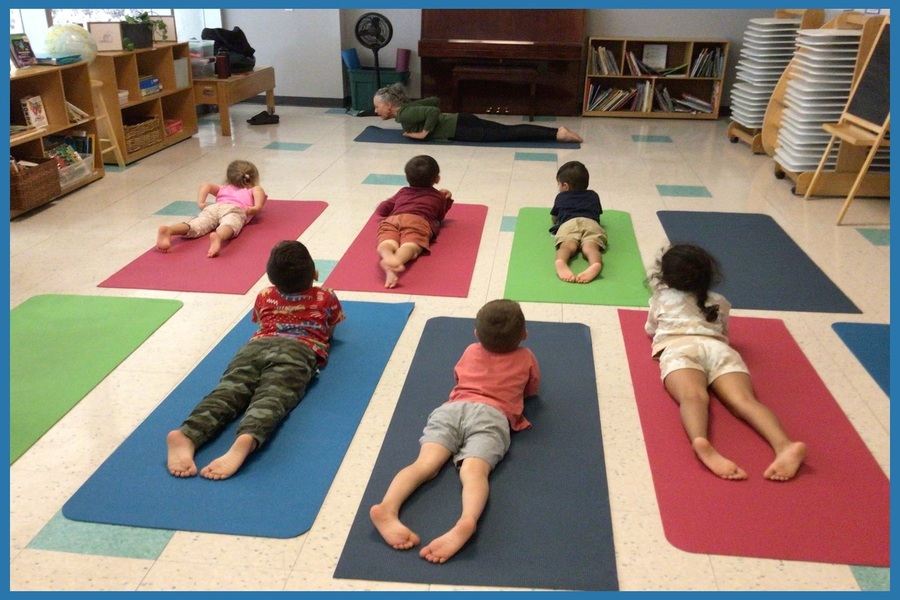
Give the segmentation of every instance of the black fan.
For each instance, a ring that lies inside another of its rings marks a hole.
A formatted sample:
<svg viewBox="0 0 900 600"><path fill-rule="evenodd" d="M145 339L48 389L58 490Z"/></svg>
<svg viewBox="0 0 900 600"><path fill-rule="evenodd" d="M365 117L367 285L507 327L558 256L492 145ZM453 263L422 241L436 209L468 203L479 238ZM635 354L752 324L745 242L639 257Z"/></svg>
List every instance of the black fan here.
<svg viewBox="0 0 900 600"><path fill-rule="evenodd" d="M374 63L377 89L381 88L380 74L378 56L378 51L389 43L392 37L393 32L391 23L387 18L378 13L370 12L362 15L358 20L355 27L355 34L358 41L365 47L372 50L374 55Z"/></svg>

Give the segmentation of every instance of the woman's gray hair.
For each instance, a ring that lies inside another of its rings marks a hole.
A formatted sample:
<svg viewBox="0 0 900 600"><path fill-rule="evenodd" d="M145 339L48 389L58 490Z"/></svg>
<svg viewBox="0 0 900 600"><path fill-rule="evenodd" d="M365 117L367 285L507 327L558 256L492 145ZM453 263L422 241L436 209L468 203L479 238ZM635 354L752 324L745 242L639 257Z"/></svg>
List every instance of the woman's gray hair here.
<svg viewBox="0 0 900 600"><path fill-rule="evenodd" d="M373 97L380 102L394 106L401 106L405 104L409 101L404 88L402 84L398 82L385 87L380 88Z"/></svg>

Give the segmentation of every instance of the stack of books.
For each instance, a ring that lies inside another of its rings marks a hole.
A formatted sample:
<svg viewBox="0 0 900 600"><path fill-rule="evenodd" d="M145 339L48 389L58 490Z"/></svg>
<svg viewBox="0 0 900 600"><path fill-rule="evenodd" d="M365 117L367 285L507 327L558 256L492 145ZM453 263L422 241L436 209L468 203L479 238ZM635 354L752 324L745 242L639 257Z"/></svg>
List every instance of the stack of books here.
<svg viewBox="0 0 900 600"><path fill-rule="evenodd" d="M49 123L42 99L40 95L32 95L21 99L20 101L25 120L25 124L40 128L48 127Z"/></svg>
<svg viewBox="0 0 900 600"><path fill-rule="evenodd" d="M139 78L139 87L142 96L146 96L160 92L161 88L159 79L154 76L150 75Z"/></svg>

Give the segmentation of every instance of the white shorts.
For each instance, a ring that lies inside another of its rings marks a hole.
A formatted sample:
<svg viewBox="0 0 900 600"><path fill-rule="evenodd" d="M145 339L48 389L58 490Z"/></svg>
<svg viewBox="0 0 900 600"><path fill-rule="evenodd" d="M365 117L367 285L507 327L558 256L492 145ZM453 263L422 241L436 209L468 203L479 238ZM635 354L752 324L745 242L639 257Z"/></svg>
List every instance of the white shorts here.
<svg viewBox="0 0 900 600"><path fill-rule="evenodd" d="M453 462L458 467L464 459L471 457L479 458L490 464L492 470L502 459L510 447L510 429L508 420L502 412L492 406L478 402L459 401L442 404L429 415L420 443L433 442L446 447L453 455Z"/></svg>
<svg viewBox="0 0 900 600"><path fill-rule="evenodd" d="M658 357L662 381L673 371L687 368L701 371L706 374L708 385L720 376L729 373L738 372L750 374L740 354L725 342L708 336L695 335L682 337L671 342L667 345Z"/></svg>
<svg viewBox="0 0 900 600"><path fill-rule="evenodd" d="M245 209L231 203L212 203L202 210L199 215L187 223L191 230L182 237L191 239L203 236L215 230L221 225L228 225L233 229L234 233L233 237L237 237L248 220Z"/></svg>

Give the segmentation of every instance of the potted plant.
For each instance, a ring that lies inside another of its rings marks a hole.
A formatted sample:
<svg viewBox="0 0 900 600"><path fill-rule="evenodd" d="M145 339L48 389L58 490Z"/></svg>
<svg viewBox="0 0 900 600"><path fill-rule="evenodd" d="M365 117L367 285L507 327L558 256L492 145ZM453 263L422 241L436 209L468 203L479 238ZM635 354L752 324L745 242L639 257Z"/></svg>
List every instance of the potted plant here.
<svg viewBox="0 0 900 600"><path fill-rule="evenodd" d="M133 50L139 48L148 48L153 46L153 33L155 28L161 32L163 41L167 39L167 27L164 21L152 18L148 12L143 12L135 16L125 16L125 21L121 23L122 37L123 47L127 50Z"/></svg>

